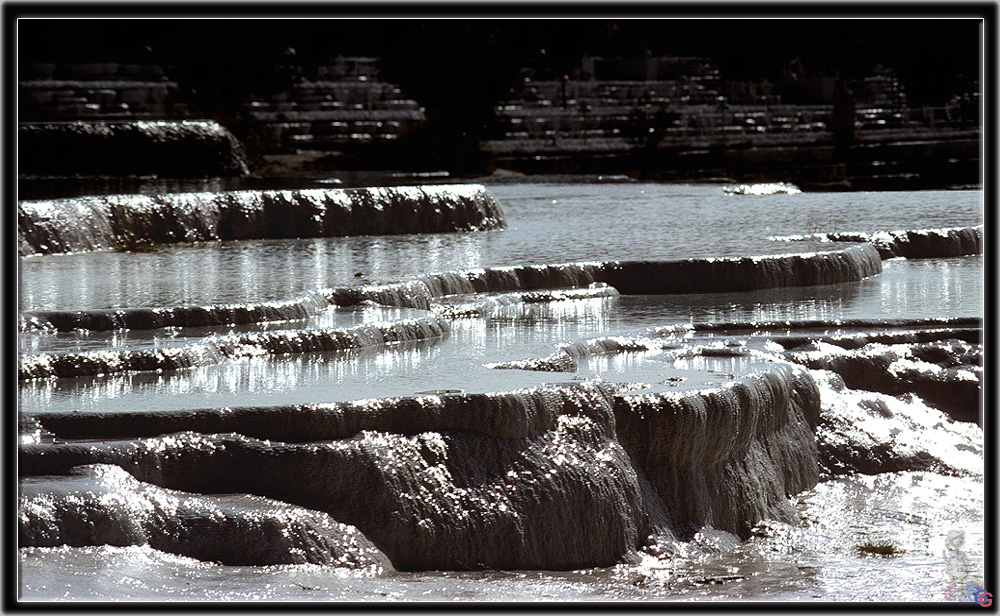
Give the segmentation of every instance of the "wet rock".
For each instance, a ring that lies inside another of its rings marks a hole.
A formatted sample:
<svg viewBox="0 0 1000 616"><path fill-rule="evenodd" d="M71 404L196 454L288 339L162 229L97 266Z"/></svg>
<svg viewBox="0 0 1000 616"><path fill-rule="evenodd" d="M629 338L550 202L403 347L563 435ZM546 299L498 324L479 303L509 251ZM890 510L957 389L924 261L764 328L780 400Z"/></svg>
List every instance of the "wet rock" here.
<svg viewBox="0 0 1000 616"><path fill-rule="evenodd" d="M18 202L18 231L22 255L59 253L114 249L127 250L141 246L193 241L454 232L501 229L507 225L499 204L484 187L473 185L254 191L207 193L173 193L157 195L124 195Z"/></svg>
<svg viewBox="0 0 1000 616"><path fill-rule="evenodd" d="M929 471L949 474L972 475L982 474L982 430L973 423L953 420L940 411L912 399L904 400L889 395L848 388L838 374L828 371L814 371L814 377L821 390L822 403L822 417L817 433L821 465L826 473L835 475L852 473L875 474L905 471Z"/></svg>
<svg viewBox="0 0 1000 616"><path fill-rule="evenodd" d="M674 395L620 396L612 385L591 382L495 394L428 396L315 406L120 414L37 414L38 423L60 435L161 434L143 439L20 445L18 469L22 477L58 474L84 464L115 464L142 482L174 490L212 494L253 494L328 513L339 523L356 527L400 569L571 569L610 565L630 559L645 544L664 545L697 529L714 527L743 535L762 518L789 519L793 514L787 497L814 484L818 468L813 430L819 413L815 386L804 373L785 368L749 377L724 388Z"/></svg>
<svg viewBox="0 0 1000 616"><path fill-rule="evenodd" d="M119 467L108 465L88 465L74 468L70 476L49 478L22 484L20 488L18 546L25 547L111 545L115 546L148 545L160 551L228 565L314 564L354 568L391 566L388 560L356 528L336 522L327 514L259 497L235 495L216 497L196 495L165 489L138 481Z"/></svg>
<svg viewBox="0 0 1000 616"><path fill-rule="evenodd" d="M867 242L875 245L883 259L902 257L910 259L923 258L936 258L983 254L983 226L883 232L870 234L860 233L837 233L823 234L827 240L837 242Z"/></svg>
<svg viewBox="0 0 1000 616"><path fill-rule="evenodd" d="M282 330L211 336L205 342L185 346L135 350L119 349L73 353L43 353L23 355L19 358L18 373L19 380L53 377L70 378L136 371L172 371L198 366L210 365L227 360L295 353L317 353L383 346L392 343L433 339L443 337L450 329L448 322L435 315L420 318L343 328Z"/></svg>
<svg viewBox="0 0 1000 616"><path fill-rule="evenodd" d="M514 369L536 371L563 372L574 372L578 369L578 365L575 359L565 353L558 352L545 358L530 359L491 363L485 364L485 367L492 369Z"/></svg>
<svg viewBox="0 0 1000 616"><path fill-rule="evenodd" d="M804 371L787 369L751 375L719 389L671 394L621 396L616 401L615 412L620 440L656 490L671 525L677 527L685 523L722 529L746 539L755 523L762 519L797 520L787 497L814 486L819 478L814 430L819 421L820 401L818 387Z"/></svg>
<svg viewBox="0 0 1000 616"><path fill-rule="evenodd" d="M981 345L958 340L945 340L935 342L886 345L873 342L853 351L824 343L813 346L811 350L803 349L787 353L788 359L817 370L829 370L839 374L848 388L878 392L894 396L913 394L959 421L981 422L980 414L982 390Z"/></svg>

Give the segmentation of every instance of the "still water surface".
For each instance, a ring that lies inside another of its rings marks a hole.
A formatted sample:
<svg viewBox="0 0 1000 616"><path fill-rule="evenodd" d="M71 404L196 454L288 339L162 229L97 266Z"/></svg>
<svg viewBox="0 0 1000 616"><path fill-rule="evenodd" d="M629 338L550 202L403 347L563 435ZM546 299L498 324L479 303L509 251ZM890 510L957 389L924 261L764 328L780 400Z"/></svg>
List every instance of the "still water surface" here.
<svg viewBox="0 0 1000 616"><path fill-rule="evenodd" d="M677 259L801 252L831 247L814 241L775 241L775 237L849 231L865 232L978 225L983 220L981 191L946 191L727 196L718 185L591 184L491 186L507 215L508 230L484 233L219 242L163 247L140 253L100 253L22 258L20 304L23 310L195 305L287 299L308 290L397 279L413 274L480 267L622 259ZM759 535L742 545L711 548L711 536L687 558L579 572L402 573L387 571L349 571L314 566L228 567L161 553L146 547L33 548L21 550L22 588L27 599L343 600L513 600L941 600L946 584L942 540L950 529L966 531L968 557L981 569L983 554L983 485L981 479L909 472L828 480L796 498L805 525L763 524ZM755 366L729 359L683 365L668 363L657 352L589 359L573 374L487 369L484 363L548 356L561 344L599 336L635 335L647 328L683 323L983 316L983 257L886 261L881 275L856 283L742 293L597 298L563 302L475 319L455 319L445 338L381 349L229 362L171 374L137 374L28 382L19 388L20 412L202 408L226 406L294 404L408 395L427 390L499 391L590 377L656 383L680 374L692 388L718 382L720 372L751 370ZM228 333L238 328L21 335L23 353L195 344L201 336ZM272 328L342 326L408 318L422 311L372 306L334 309L304 322L268 325ZM892 560L858 556L851 548L864 538L893 538L905 552Z"/></svg>
<svg viewBox="0 0 1000 616"><path fill-rule="evenodd" d="M358 283L355 273L362 273L366 281L386 281L410 274L494 266L636 259L650 260L744 256L807 251L825 247L819 242L780 242L768 238L812 233L861 232L982 225L982 193L978 191L950 191L752 195L727 195L718 185L595 184L566 185L525 184L489 187L505 211L509 228L502 232L215 242L163 247L146 252L121 253L111 252L32 257L21 260L21 310L191 305L285 299L307 290Z"/></svg>

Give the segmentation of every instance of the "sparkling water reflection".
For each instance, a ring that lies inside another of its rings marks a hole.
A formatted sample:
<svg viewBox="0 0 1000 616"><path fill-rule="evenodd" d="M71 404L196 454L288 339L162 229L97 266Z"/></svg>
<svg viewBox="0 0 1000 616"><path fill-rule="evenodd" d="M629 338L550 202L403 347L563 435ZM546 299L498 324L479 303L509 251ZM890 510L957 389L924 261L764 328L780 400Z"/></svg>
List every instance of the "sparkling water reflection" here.
<svg viewBox="0 0 1000 616"><path fill-rule="evenodd" d="M944 595L943 539L953 527L968 531L967 549L980 577L984 558L982 477L907 472L829 479L796 498L805 526L764 522L746 544L717 546L712 536L700 537L685 555L604 569L568 572L403 573L378 569L349 570L309 565L257 567L223 566L158 552L147 546L21 549L23 595L29 599L93 599L273 601L487 601L864 600L869 601L940 600ZM408 274L489 266L635 258L668 259L778 253L801 248L768 237L816 232L872 231L974 225L983 221L981 192L786 194L758 196L726 195L718 186L607 185L511 185L490 188L504 208L510 226L506 231L471 234L218 242L166 247L139 253L103 253L22 258L21 309L51 309L189 305L286 299L311 289L392 280ZM377 348L239 360L175 372L114 374L89 378L32 380L19 384L20 412L163 410L318 403L415 394L432 390L504 391L595 376L609 380L636 381L665 390L717 384L756 366L760 357L672 357L664 349L582 358L575 374L489 369L482 364L548 356L564 343L599 337L637 334L647 328L682 323L984 316L982 256L941 259L886 261L881 275L856 283L736 293L595 298L505 309L481 317L453 319L447 336ZM402 319L420 312L364 305L331 311L304 321L249 326L140 332L21 334L22 352L177 346L230 332L344 326ZM859 556L853 547L868 540L892 539L904 553L892 560ZM680 334L678 344L715 337Z"/></svg>
<svg viewBox="0 0 1000 616"><path fill-rule="evenodd" d="M770 236L806 233L818 225L821 231L873 231L950 226L973 226L983 222L981 191L930 191L918 193L857 193L750 196L726 195L718 186L626 184L600 185L520 185L491 187L506 213L509 228L501 232L218 242L165 247L137 253L101 253L33 257L21 259L21 310L186 305L285 299L305 290L359 283L357 272L369 281L382 281L410 274L493 266L626 259L677 259L786 253L790 244L768 240Z"/></svg>

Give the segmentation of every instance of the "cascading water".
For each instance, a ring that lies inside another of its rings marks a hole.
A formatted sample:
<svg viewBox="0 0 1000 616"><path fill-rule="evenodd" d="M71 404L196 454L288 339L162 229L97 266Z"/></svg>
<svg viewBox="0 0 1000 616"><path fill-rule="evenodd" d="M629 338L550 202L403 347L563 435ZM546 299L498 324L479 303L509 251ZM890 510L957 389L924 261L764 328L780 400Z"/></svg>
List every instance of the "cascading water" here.
<svg viewBox="0 0 1000 616"><path fill-rule="evenodd" d="M19 449L21 586L28 598L183 598L276 600L469 599L886 599L903 588L918 600L941 600L949 590L939 554L950 530L966 532L970 582L983 576L982 285L981 193L812 194L789 191L724 191L716 186L566 184L281 191L94 197L18 204L22 263ZM839 228L871 229L848 243L829 244L803 234L819 216L839 216L826 240L846 241ZM863 554L865 544L889 542L899 555L879 561ZM918 229L917 215L940 231L879 233L887 229ZM787 254L787 238L811 242L806 251ZM125 588L115 577L125 571L136 582Z"/></svg>
<svg viewBox="0 0 1000 616"><path fill-rule="evenodd" d="M166 243L219 240L429 233L496 229L504 227L503 213L491 195L480 186L461 187L398 187L351 189L325 189L148 195L127 195L20 202L18 206L19 243L21 255L62 253L109 249L126 249Z"/></svg>

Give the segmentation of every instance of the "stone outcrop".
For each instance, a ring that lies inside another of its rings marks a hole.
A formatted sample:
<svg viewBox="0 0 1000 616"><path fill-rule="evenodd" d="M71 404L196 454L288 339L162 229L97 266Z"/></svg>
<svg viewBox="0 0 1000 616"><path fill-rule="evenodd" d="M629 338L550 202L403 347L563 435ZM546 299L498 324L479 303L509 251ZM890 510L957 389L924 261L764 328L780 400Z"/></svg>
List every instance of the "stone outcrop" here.
<svg viewBox="0 0 1000 616"><path fill-rule="evenodd" d="M196 241L457 232L506 228L505 216L495 198L480 185L252 191L147 195L121 195L18 202L19 249L21 255L62 253L112 249L125 250L159 244Z"/></svg>
<svg viewBox="0 0 1000 616"><path fill-rule="evenodd" d="M632 398L601 382L492 394L433 396L311 406L127 414L36 414L32 419L45 429L70 437L115 435L116 440L71 444L27 444L20 446L19 471L22 477L65 473L83 465L115 465L145 484L203 494L252 494L329 514L336 522L356 528L399 569L571 569L610 565L630 559L644 546L685 537L694 526L716 527L742 537L761 517L793 518L787 496L815 484L818 466L814 432L819 403L816 386L806 374L786 368L751 376L723 389ZM67 513L51 502L22 508L22 538L50 536L36 529ZM238 562L247 556L223 555L223 562ZM152 532L168 532L169 521Z"/></svg>

